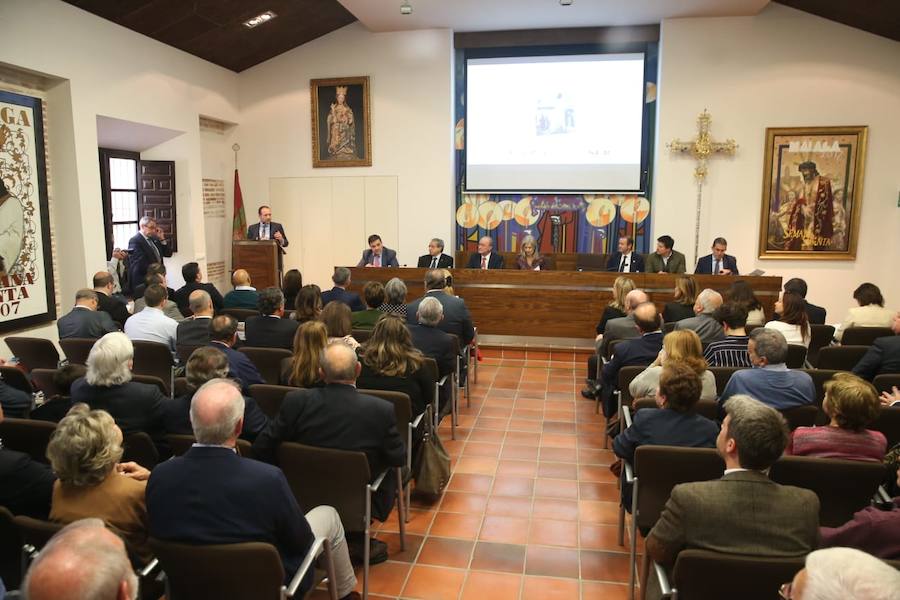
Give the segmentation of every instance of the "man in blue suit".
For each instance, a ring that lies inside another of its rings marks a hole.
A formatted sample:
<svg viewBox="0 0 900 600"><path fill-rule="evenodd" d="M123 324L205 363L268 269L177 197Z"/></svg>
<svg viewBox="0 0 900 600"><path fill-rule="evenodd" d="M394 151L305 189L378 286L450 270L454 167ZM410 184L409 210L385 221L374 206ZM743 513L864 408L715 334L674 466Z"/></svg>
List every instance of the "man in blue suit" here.
<svg viewBox="0 0 900 600"><path fill-rule="evenodd" d="M336 267L333 274L332 280L335 285L332 289L322 293L322 303L323 307L333 301L338 301L348 305L352 311L361 311L366 309L359 295L346 289L350 284L351 273L349 269L345 267Z"/></svg>
<svg viewBox="0 0 900 600"><path fill-rule="evenodd" d="M504 268L504 259L502 255L493 252L493 239L489 236L483 236L478 242L477 253L470 255L465 268L488 270Z"/></svg>
<svg viewBox="0 0 900 600"><path fill-rule="evenodd" d="M633 312L636 327L640 333L640 337L623 341L618 344L611 359L603 368L601 373L602 385L602 393L604 416L609 417L617 412L617 407L612 403L613 393L617 386L619 369L626 366L645 366L651 364L656 358L662 348L662 341L663 335L660 329L660 319L655 305L649 301L638 306Z"/></svg>
<svg viewBox="0 0 900 600"><path fill-rule="evenodd" d="M154 263L163 263L163 258L172 256L172 248L168 245L163 231L152 217L144 216L139 221L140 231L129 240L128 249L128 279L135 286L145 281L148 267Z"/></svg>
<svg viewBox="0 0 900 600"><path fill-rule="evenodd" d="M200 387L192 399L190 413L192 426L197 443L184 455L162 463L153 471L147 484L146 499L150 535L158 539L197 544L225 544L247 542L264 542L274 545L282 558L287 581L291 579L317 536L326 538L331 542L338 594L343 599L360 598L352 591L357 582L350 561L340 517L331 506L318 506L304 515L282 471L277 467L239 456L234 447L243 427L244 399L234 382L224 379L213 379ZM312 583L312 570L300 590L308 590Z"/></svg>
<svg viewBox="0 0 900 600"><path fill-rule="evenodd" d="M634 239L631 237L619 237L617 251L610 256L606 266L607 271L630 273L644 272L645 269L643 257L639 254L633 252L634 248Z"/></svg>
<svg viewBox="0 0 900 600"><path fill-rule="evenodd" d="M368 238L369 249L364 251L357 267L399 267L399 265L395 251L384 246L381 237L376 234L372 234Z"/></svg>
<svg viewBox="0 0 900 600"><path fill-rule="evenodd" d="M727 246L727 241L721 237L717 237L713 242L712 249L712 253L700 258L697 263L695 270L695 274L734 275L739 275L739 273L735 257L726 254Z"/></svg>
<svg viewBox="0 0 900 600"><path fill-rule="evenodd" d="M237 320L229 315L220 315L213 318L209 324L209 331L210 341L208 345L224 352L228 359L229 369L228 376L238 381L244 393L249 396L250 385L266 383L256 367L245 354L233 349L238 340L237 331Z"/></svg>
<svg viewBox="0 0 900 600"><path fill-rule="evenodd" d="M279 250L282 255L286 253L284 249L289 243L282 225L276 222L272 222L272 212L269 206L263 205L258 208L259 223L253 224L248 227L247 236L247 240L273 240L277 242L279 246Z"/></svg>

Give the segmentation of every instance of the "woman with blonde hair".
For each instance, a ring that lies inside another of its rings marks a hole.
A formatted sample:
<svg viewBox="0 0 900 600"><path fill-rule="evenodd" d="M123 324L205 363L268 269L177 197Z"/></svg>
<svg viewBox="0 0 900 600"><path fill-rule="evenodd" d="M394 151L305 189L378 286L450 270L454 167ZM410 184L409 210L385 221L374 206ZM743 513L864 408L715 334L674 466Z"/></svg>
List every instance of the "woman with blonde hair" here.
<svg viewBox="0 0 900 600"><path fill-rule="evenodd" d="M603 334L605 331L606 324L610 319L626 317L625 305L626 306L625 298L628 293L636 288L634 281L630 278L626 276L618 276L614 282L612 293L612 299L605 308L601 316L600 321L596 327L596 334Z"/></svg>
<svg viewBox="0 0 900 600"><path fill-rule="evenodd" d="M409 332L404 322L398 317L385 315L376 323L371 337L360 350L361 371L356 383L359 389L371 389L402 392L408 394L411 400L412 416L420 415L433 398L435 382L428 376L424 368L424 355L413 346Z"/></svg>
<svg viewBox="0 0 900 600"><path fill-rule="evenodd" d="M531 270L538 271L547 269L546 260L539 252L535 238L531 235L527 235L521 239L520 248L520 252L516 262L518 269L523 270Z"/></svg>
<svg viewBox="0 0 900 600"><path fill-rule="evenodd" d="M351 309L341 301L332 301L327 304L321 313L320 319L326 327L328 336L328 343L339 341L351 346L355 350L361 345L352 335Z"/></svg>
<svg viewBox="0 0 900 600"><path fill-rule="evenodd" d="M675 279L675 284L674 301L666 303L664 307L663 316L664 322L669 323L696 316L693 309L697 294L697 287L694 278L688 275L683 275Z"/></svg>
<svg viewBox="0 0 900 600"><path fill-rule="evenodd" d="M281 383L285 385L308 388L317 387L324 385L319 375L320 357L328 343L328 332L324 323L316 321L312 321L301 324L295 335L293 345L293 357L282 359Z"/></svg>
<svg viewBox="0 0 900 600"><path fill-rule="evenodd" d="M58 479L54 486L49 520L65 523L91 517L100 518L114 531L123 537L130 549L145 563L153 557L148 545L148 524L145 500L145 488L150 472L135 463L120 463L123 452L121 431L110 414L102 410L91 410L86 404L77 403L59 423L51 436L46 454Z"/></svg>
<svg viewBox="0 0 900 600"><path fill-rule="evenodd" d="M688 366L699 376L702 386L700 400L715 400L717 395L715 377L707 368L707 363L703 357L702 344L698 335L692 330L678 330L666 334L663 340L663 347L655 361L634 379L629 386L629 391L633 398L650 397L656 397L661 372L664 366L673 363L680 363Z"/></svg>

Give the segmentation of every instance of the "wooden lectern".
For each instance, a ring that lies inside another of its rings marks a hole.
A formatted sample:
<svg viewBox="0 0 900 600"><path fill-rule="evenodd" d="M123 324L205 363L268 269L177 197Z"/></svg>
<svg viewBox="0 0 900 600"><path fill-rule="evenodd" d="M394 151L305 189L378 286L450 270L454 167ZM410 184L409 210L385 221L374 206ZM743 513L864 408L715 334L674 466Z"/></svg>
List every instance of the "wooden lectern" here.
<svg viewBox="0 0 900 600"><path fill-rule="evenodd" d="M281 287L281 281L279 248L277 242L273 240L261 240L257 241L243 240L235 240L232 247L232 262L233 270L244 269L250 274L252 285L259 290L269 287Z"/></svg>

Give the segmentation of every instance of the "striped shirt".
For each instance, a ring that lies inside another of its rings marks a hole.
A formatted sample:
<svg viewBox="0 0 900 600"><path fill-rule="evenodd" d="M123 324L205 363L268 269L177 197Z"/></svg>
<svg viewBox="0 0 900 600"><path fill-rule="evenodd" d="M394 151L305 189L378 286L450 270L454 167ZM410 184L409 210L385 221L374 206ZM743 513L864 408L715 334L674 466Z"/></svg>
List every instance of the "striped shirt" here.
<svg viewBox="0 0 900 600"><path fill-rule="evenodd" d="M752 367L747 349L748 346L749 336L726 336L723 340L712 342L708 345L704 353L704 357L710 367Z"/></svg>

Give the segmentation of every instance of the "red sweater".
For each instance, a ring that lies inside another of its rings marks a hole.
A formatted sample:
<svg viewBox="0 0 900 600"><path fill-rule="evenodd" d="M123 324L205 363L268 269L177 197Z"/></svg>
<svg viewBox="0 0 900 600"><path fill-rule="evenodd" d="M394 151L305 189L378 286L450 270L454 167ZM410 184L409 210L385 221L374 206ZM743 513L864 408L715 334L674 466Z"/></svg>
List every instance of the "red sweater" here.
<svg viewBox="0 0 900 600"><path fill-rule="evenodd" d="M786 453L792 455L854 460L859 460L881 462L886 452L887 440L881 432L869 430L859 432L828 426L820 427L799 427L791 433L791 437Z"/></svg>

